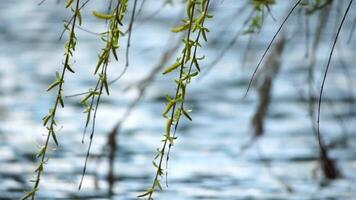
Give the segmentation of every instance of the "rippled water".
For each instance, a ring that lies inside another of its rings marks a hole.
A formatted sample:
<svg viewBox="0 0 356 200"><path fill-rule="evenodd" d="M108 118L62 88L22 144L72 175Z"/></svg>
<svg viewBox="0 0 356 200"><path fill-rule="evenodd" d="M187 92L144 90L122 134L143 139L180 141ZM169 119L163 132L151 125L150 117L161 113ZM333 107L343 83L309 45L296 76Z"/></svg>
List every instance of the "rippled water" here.
<svg viewBox="0 0 356 200"><path fill-rule="evenodd" d="M340 38L327 81L324 96L334 103L323 103L321 128L323 138L327 144L343 139L343 125L347 135L347 144L340 143L329 150L330 157L334 159L343 176L335 181L324 181L318 162L318 150L308 115L307 104L299 94L307 91L307 65L305 61L305 34L301 27L303 19L293 16L288 24L287 33L300 29L295 36L289 38L280 73L275 81L272 93L272 100L265 123L265 134L241 155L241 149L252 137L250 121L257 104L256 91L252 90L246 99L242 98L253 69L291 4L283 1L271 10L278 22L274 22L269 16L261 33L255 38L247 64L242 68L243 53L248 41L248 36L242 37L224 57L218 65L205 76L193 81L189 89L188 104L193 110L193 123L183 121L180 127L177 141L172 151L169 167L169 187L156 194L158 199L172 200L217 199L356 199L356 114L355 101L349 98L356 80L355 37L350 43L346 43L355 14L353 6ZM62 21L70 16L62 6L48 0L41 6L37 6L35 1L12 0L0 2L0 199L18 199L31 184L28 180L32 177L36 163L34 159L38 146L43 142L44 129L41 125L41 119L51 105L53 94L44 92L52 79L55 71L59 70L63 53L63 41L57 41L63 26ZM154 169L151 163L156 148L160 145L160 139L165 122L161 115L164 105L163 96L174 89L173 76L165 77L158 76L157 80L150 86L144 99L124 124L118 138L119 148L115 164L116 183L114 199L133 199L151 183ZM85 117L78 103L79 98L66 98L66 108L59 112L59 121L63 128L58 137L60 144L50 155L38 194L38 199L107 199L107 184L105 180L108 166L106 158L90 160L83 189L77 190L87 146L80 143ZM129 90L123 90L145 77L157 62L167 44L174 45L168 31L175 23L180 11L179 6L168 7L154 17L147 19L161 5L158 1L148 0L139 19L134 28L130 59L130 66L124 77L112 87L110 96L104 99L98 111L96 132L92 154L99 155L106 144L106 135L121 117L128 104L136 98L138 91L134 86ZM231 39L249 13L245 11L236 17L231 17L241 5L232 0L214 1L214 19L207 24L211 29L210 40L203 52L207 57L205 65L211 62ZM95 82L92 72L101 43L97 36L78 30L78 46L74 64L76 73L67 77L64 89L66 95L87 91ZM335 27L335 19L339 20L336 5L319 51L316 70L316 84L320 86L320 76L325 65ZM89 14L91 10L105 10L105 6L90 2L85 9L83 27L95 32L103 31L105 26ZM124 64L124 50L120 55L120 62L110 64L110 74L112 79L122 72ZM340 59L347 64L352 89L340 65ZM310 20L311 26L315 25L315 17ZM343 121L335 120L335 114ZM340 1L340 6L348 1Z"/></svg>

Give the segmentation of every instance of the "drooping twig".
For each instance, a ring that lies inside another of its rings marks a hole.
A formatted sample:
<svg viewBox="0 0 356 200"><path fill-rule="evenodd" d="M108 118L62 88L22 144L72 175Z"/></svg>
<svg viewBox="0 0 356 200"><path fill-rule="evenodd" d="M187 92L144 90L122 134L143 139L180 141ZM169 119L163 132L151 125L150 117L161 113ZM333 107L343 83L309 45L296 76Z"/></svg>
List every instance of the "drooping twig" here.
<svg viewBox="0 0 356 200"><path fill-rule="evenodd" d="M311 93L310 89L313 85L314 84L310 83L308 84L312 84L311 86L307 86L309 87L308 92L308 98L305 98L302 92L302 91L297 88L299 95L304 101L308 102L308 116L311 122L312 130L313 133L318 143L318 152L319 150L318 162L320 165L321 170L323 173L325 178L329 179L330 180L338 178L341 174L336 165L335 161L330 158L328 152L328 148L321 139L319 141L317 133L317 128L314 122L314 106L315 99L314 92ZM334 117L338 120L340 119L335 116ZM342 123L341 120L340 123Z"/></svg>
<svg viewBox="0 0 356 200"><path fill-rule="evenodd" d="M81 104L85 106L85 112L87 116L86 121L83 137L84 137L87 126L88 127L90 120L92 120L92 127L91 131L89 144L86 155L81 179L79 185L79 190L81 189L85 174L92 144L95 131L96 118L98 109L102 95L104 91L109 95L109 89L107 77L107 70L109 63L109 61L111 54L117 61L118 59L116 51L118 49L119 45L118 46L119 39L122 35L119 29L119 25L122 25L121 21L122 21L127 9L128 0L118 0L115 8L110 15L107 16L93 12L94 16L98 17L100 19L109 20L109 25L107 31L103 33L102 39L105 43L105 46L102 50L98 57L97 63L95 67L94 74L98 76L96 85L94 89L90 89L88 94L81 100ZM87 105L87 100L91 99L89 105ZM94 112L92 119L91 114L92 110Z"/></svg>
<svg viewBox="0 0 356 200"><path fill-rule="evenodd" d="M259 144L257 142L256 148L261 161L268 171L269 174L282 185L287 192L290 193L294 192L294 189L284 180L279 176L274 173L271 168L271 164L270 160L266 158L263 154L263 152Z"/></svg>
<svg viewBox="0 0 356 200"><path fill-rule="evenodd" d="M154 81L159 71L161 71L163 68L172 57L177 50L181 41L179 39L172 48L166 50L162 55L160 60L157 64L152 70L147 77L138 84L137 85L139 92L138 96L131 102L124 112L121 119L118 121L108 135L107 143L108 147L109 155L109 169L107 177L107 180L109 184L109 194L113 195L113 190L115 182L114 165L114 161L116 156L116 152L118 148L118 145L116 141L121 130L122 126L131 114L134 109L144 97L147 89ZM171 41L171 38L168 40Z"/></svg>
<svg viewBox="0 0 356 200"><path fill-rule="evenodd" d="M90 2L90 0L86 0L79 8L78 10L80 11L80 10L86 6L86 4ZM59 38L57 39L60 40L61 40L67 28L66 26L61 33ZM74 18L73 15L67 22L67 24L70 24Z"/></svg>
<svg viewBox="0 0 356 200"><path fill-rule="evenodd" d="M160 182L160 178L164 175L163 162L168 155L167 148L173 145L174 141L176 138L172 132L176 130L176 125L172 130L172 126L177 124L182 115L191 120L187 110L182 107L186 97L186 88L193 77L199 74L200 69L198 61L204 58L197 57L196 53L196 49L201 46L199 42L200 36L202 36L206 42L207 40L206 34L208 30L204 25L205 20L212 17L208 13L208 11L210 0L202 0L201 2L193 1L188 1L186 6L187 16L185 20L183 20L184 24L176 27L171 30L174 32L185 32L186 36L183 40L184 44L184 48L181 54L181 57L177 58L175 63L165 69L163 75L179 69L179 77L175 82L177 86L175 94L172 98L167 95L167 104L165 110L162 115L166 120L166 126L161 148L157 148L157 153L153 162L155 169L155 175L151 186L145 192L137 197L145 197L149 200L151 200L153 194L156 189L162 189ZM196 67L197 71L190 73L193 65ZM199 32L195 36L195 40L192 39L195 31Z"/></svg>
<svg viewBox="0 0 356 200"><path fill-rule="evenodd" d="M320 90L318 102L317 119L317 135L318 141L322 154L324 153L322 144L321 140L320 127L320 118L321 104L323 91L327 75L331 61L332 56L339 36L340 32L345 20L353 1L354 0L350 0L346 10L344 14L340 24L338 28L337 33L334 40L330 53L328 59L326 67L322 81Z"/></svg>
<svg viewBox="0 0 356 200"><path fill-rule="evenodd" d="M277 31L274 35L272 39L268 45L262 56L255 69L250 80L245 94L244 97L246 97L253 81L254 79L254 77L260 66L264 58L272 45L274 41L277 36L288 19L295 9L300 3L303 0L298 0L297 2L292 8L284 19L282 23L279 27Z"/></svg>
<svg viewBox="0 0 356 200"><path fill-rule="evenodd" d="M126 49L126 62L125 67L123 71L121 76L125 73L129 65L129 52L131 40L132 32L133 25L135 20L135 16L137 4L137 0L134 0L134 4L131 17L128 30L128 35L129 33L128 37Z"/></svg>
<svg viewBox="0 0 356 200"><path fill-rule="evenodd" d="M47 155L50 139L51 137L56 145L58 145L55 128L57 125L56 121L57 111L58 107L64 107L63 96L62 98L63 86L66 72L68 71L74 73L73 69L70 66L70 61L72 58L74 50L75 52L76 40L76 36L75 29L78 17L80 14L79 5L80 7L80 0L77 0L72 8L73 1L69 3L65 6L70 8L73 12L72 16L73 20L70 24L65 25L69 35L68 41L66 42L64 55L65 55L61 73L56 72L56 80L48 87L47 92L53 89L57 89L56 98L52 108L49 109L49 113L43 118L43 126L47 129L47 133L44 145L40 149L36 156L36 157L40 159L40 162L35 171L36 175L35 180L31 180L34 184L31 190L24 195L21 199L24 200L30 198L33 200L35 199L36 192L38 191L40 182L44 168L48 158Z"/></svg>

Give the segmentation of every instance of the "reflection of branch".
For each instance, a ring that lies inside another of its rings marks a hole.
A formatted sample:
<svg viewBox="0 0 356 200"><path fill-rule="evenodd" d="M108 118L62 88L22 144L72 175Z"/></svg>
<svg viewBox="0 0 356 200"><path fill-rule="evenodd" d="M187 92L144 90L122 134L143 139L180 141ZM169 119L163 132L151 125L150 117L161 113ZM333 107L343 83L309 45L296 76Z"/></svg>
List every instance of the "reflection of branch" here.
<svg viewBox="0 0 356 200"><path fill-rule="evenodd" d="M117 134L121 124L119 122L112 130L108 135L107 142L107 144L109 147L110 148L108 157L109 163L109 170L106 179L109 185L109 195L112 196L114 192L113 191L113 187L115 182L114 167L113 168L114 164L115 157L117 150Z"/></svg>
<svg viewBox="0 0 356 200"><path fill-rule="evenodd" d="M268 171L268 173L280 183L285 189L288 193L290 193L294 192L294 189L279 176L278 176L273 172L271 168L271 164L270 160L266 158L263 154L263 152L258 144L257 143L256 150L257 148L257 152L260 158L260 160L264 165Z"/></svg>
<svg viewBox="0 0 356 200"><path fill-rule="evenodd" d="M267 59L266 63L263 68L263 69L259 75L261 76L259 80L258 87L260 99L260 102L256 111L252 119L252 125L254 129L254 133L250 140L246 143L241 146L239 151L236 157L239 157L255 143L260 137L263 133L264 118L268 108L270 100L270 92L272 87L273 79L277 74L279 70L281 63L281 58L284 48L286 41L285 35L282 35L282 38L277 41L274 45L271 53Z"/></svg>
<svg viewBox="0 0 356 200"><path fill-rule="evenodd" d="M282 55L286 41L285 35L283 35L281 39L275 43L274 47L271 53L267 59L266 63L261 71L257 80L258 93L259 97L259 103L255 113L252 119L252 125L254 128L254 135L259 136L263 134L264 120L270 102L272 85L273 85L273 79L278 73L280 68Z"/></svg>
<svg viewBox="0 0 356 200"><path fill-rule="evenodd" d="M316 98L313 96L314 92L310 93L308 90L309 94L309 99L305 98L301 90L298 90L299 94L300 97L304 100L308 102L308 115L311 122L313 134L314 134L316 138L319 142L319 163L321 167L322 171L324 175L327 179L335 179L342 175L341 174L337 168L335 163L334 160L330 159L328 155L328 147L324 144L320 138L318 139L317 128L315 123L314 122L314 111L313 106ZM336 117L336 114L334 117L338 120L339 118ZM308 87L312 88L312 85ZM313 83L308 83L311 84Z"/></svg>

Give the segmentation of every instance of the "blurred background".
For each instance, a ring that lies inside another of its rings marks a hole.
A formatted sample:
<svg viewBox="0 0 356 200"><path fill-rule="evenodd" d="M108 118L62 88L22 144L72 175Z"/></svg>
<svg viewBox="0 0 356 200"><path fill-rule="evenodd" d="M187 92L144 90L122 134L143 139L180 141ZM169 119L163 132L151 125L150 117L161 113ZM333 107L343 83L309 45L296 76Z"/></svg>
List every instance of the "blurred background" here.
<svg viewBox="0 0 356 200"><path fill-rule="evenodd" d="M336 32L349 0L333 1L314 13L309 13L300 6L294 11L272 46L255 78L247 97L243 98L254 69L277 29L296 1L278 1L270 9L270 13L265 10L262 29L254 34L240 34L250 23L252 8L249 1L218 0L212 1L211 12L215 17L206 23L210 30L208 43L204 44L198 55L206 55L201 64L202 73L189 85L186 105L193 110L191 114L193 121L183 120L179 127L175 144L171 151L168 167L168 187L164 191L155 193L155 199L183 200L212 199L356 199L356 112L355 101L356 67L356 36L351 35L355 28L356 5L352 6L339 36L326 81L321 110L321 136L327 152L321 154L313 128L315 124L317 103L322 77ZM103 98L97 114L96 132L82 191L77 191L89 140L88 133L84 144L80 143L86 118L78 96L65 97L65 109L59 109L57 120L62 128L57 135L59 146L52 144L37 199L137 199L137 195L151 185L154 172L152 162L156 148L161 146L160 140L164 131L165 121L162 115L166 101L164 95L173 95L175 72L165 76L161 75L162 69L172 63L181 52L180 35L170 33L171 27L178 25L184 14L181 1L174 1L174 5L164 5L163 1L147 0L138 0L139 13L133 26L130 53L130 65L122 78L111 85L111 94ZM54 101L54 92L45 92L61 67L66 36L59 40L63 27L63 20L69 20L71 13L64 8L64 1L47 0L39 7L39 1L12 0L0 2L0 199L19 199L32 185L31 180L37 162L35 156L46 132L42 125L42 119ZM110 1L90 1L83 9L83 23L81 29L77 29L78 39L73 66L75 74L68 73L65 80L64 95L69 96L87 91L95 86L96 80L93 73L98 54L103 45L97 33L105 31L106 24L91 15L92 10L103 12L107 10ZM109 79L113 80L124 71L127 36L120 40L119 63L113 60L109 67ZM115 126L119 127L116 133L116 146L114 164L109 165L108 156L114 147L108 141ZM125 24L129 23L132 7L131 2ZM109 196L110 185L113 194Z"/></svg>

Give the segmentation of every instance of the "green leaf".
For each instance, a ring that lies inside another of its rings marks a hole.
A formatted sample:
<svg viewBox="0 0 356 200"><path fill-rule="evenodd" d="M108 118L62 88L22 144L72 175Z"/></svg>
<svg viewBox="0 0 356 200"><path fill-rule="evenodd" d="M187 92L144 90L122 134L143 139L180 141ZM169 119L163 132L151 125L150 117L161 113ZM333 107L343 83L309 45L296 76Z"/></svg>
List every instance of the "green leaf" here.
<svg viewBox="0 0 356 200"><path fill-rule="evenodd" d="M205 29L203 28L201 32L204 40L205 40L206 43L208 41Z"/></svg>
<svg viewBox="0 0 356 200"><path fill-rule="evenodd" d="M37 158L43 155L46 149L45 145L44 147L43 145L38 152L36 156Z"/></svg>
<svg viewBox="0 0 356 200"><path fill-rule="evenodd" d="M82 23L82 17L80 11L81 10L77 10L76 12L78 19L79 22L78 23L80 27Z"/></svg>
<svg viewBox="0 0 356 200"><path fill-rule="evenodd" d="M118 61L118 57L116 51L116 49L114 48L112 48L112 52L116 61Z"/></svg>
<svg viewBox="0 0 356 200"><path fill-rule="evenodd" d="M146 190L147 191L142 194L137 196L138 197L143 197L147 196L152 193L153 193L153 189L151 188L149 188Z"/></svg>
<svg viewBox="0 0 356 200"><path fill-rule="evenodd" d="M81 104L85 104L88 99L94 94L92 91L89 91L87 95L81 100Z"/></svg>
<svg viewBox="0 0 356 200"><path fill-rule="evenodd" d="M182 64L178 62L177 62L168 67L163 71L163 74L166 74L172 71L177 68Z"/></svg>
<svg viewBox="0 0 356 200"><path fill-rule="evenodd" d="M167 134L170 133L170 129L172 124L172 121L174 120L171 119L167 120L166 127L166 132Z"/></svg>
<svg viewBox="0 0 356 200"><path fill-rule="evenodd" d="M195 67L196 67L198 71L200 71L200 67L197 59L195 58L193 58L193 62Z"/></svg>
<svg viewBox="0 0 356 200"><path fill-rule="evenodd" d="M188 23L178 26L175 27L170 30L175 33L181 32L188 29L189 27L189 23Z"/></svg>
<svg viewBox="0 0 356 200"><path fill-rule="evenodd" d="M48 91L49 91L55 87L61 82L58 81L56 81L51 84L49 86L47 90Z"/></svg>
<svg viewBox="0 0 356 200"><path fill-rule="evenodd" d="M67 8L71 6L73 2L73 0L67 0L66 2L66 6L65 7Z"/></svg>
<svg viewBox="0 0 356 200"><path fill-rule="evenodd" d="M43 122L43 126L47 126L46 125L51 117L51 115L46 115L46 116L42 118Z"/></svg>
<svg viewBox="0 0 356 200"><path fill-rule="evenodd" d="M153 163L154 167L159 168L156 162L154 161L151 162Z"/></svg>
<svg viewBox="0 0 356 200"><path fill-rule="evenodd" d="M111 14L107 14L101 13L94 11L91 13L96 17L100 19L102 19L107 20L112 18L114 16Z"/></svg>
<svg viewBox="0 0 356 200"><path fill-rule="evenodd" d="M161 185L158 179L156 179L154 185L156 186L161 190L163 190Z"/></svg>
<svg viewBox="0 0 356 200"><path fill-rule="evenodd" d="M75 71L69 66L71 65L66 65L66 69L73 73L75 73Z"/></svg>
<svg viewBox="0 0 356 200"><path fill-rule="evenodd" d="M108 83L106 77L103 81L103 83L105 90L108 96L109 95L110 95Z"/></svg>
<svg viewBox="0 0 356 200"><path fill-rule="evenodd" d="M57 80L61 80L61 78L59 72L56 72L56 78Z"/></svg>
<svg viewBox="0 0 356 200"><path fill-rule="evenodd" d="M58 98L58 100L62 108L64 108L64 104L63 99L61 95L59 95Z"/></svg>
<svg viewBox="0 0 356 200"><path fill-rule="evenodd" d="M174 101L169 101L167 104L165 109L163 113L162 112L163 117L167 118L166 114L170 111L172 107L175 103Z"/></svg>
<svg viewBox="0 0 356 200"><path fill-rule="evenodd" d="M39 172L43 171L43 163L40 163L36 169L35 168L35 172Z"/></svg>
<svg viewBox="0 0 356 200"><path fill-rule="evenodd" d="M184 116L186 116L191 122L192 120L192 119L189 114L186 110L182 109Z"/></svg>
<svg viewBox="0 0 356 200"><path fill-rule="evenodd" d="M184 80L191 79L191 78L196 76L200 73L198 72L194 72L190 74L188 74L181 80Z"/></svg>
<svg viewBox="0 0 356 200"><path fill-rule="evenodd" d="M100 55L99 60L96 66L94 73L95 75L97 73L100 67L103 62L104 61L102 57Z"/></svg>
<svg viewBox="0 0 356 200"><path fill-rule="evenodd" d="M57 146L58 146L58 141L54 132L55 131L51 131L51 133L49 134L51 134L54 141Z"/></svg>
<svg viewBox="0 0 356 200"><path fill-rule="evenodd" d="M25 200L34 195L34 194L36 190L32 190L32 191L26 193L21 199L21 200Z"/></svg>

